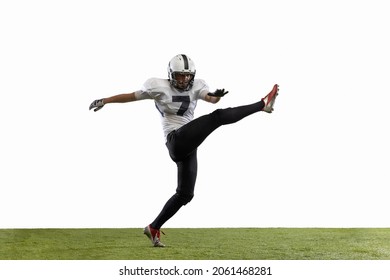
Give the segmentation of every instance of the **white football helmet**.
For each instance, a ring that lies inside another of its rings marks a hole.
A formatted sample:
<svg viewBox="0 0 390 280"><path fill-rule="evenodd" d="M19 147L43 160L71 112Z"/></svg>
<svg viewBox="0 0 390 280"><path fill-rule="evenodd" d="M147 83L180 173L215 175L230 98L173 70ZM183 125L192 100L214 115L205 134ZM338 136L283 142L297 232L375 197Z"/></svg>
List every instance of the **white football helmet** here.
<svg viewBox="0 0 390 280"><path fill-rule="evenodd" d="M194 80L196 71L194 62L186 55L184 54L180 54L178 55L177 55L171 59L168 65L168 78L172 86L173 86L182 90L188 90L192 87ZM192 76L185 88L181 87L178 87L177 80L176 82L175 75L176 73L185 74L189 74Z"/></svg>

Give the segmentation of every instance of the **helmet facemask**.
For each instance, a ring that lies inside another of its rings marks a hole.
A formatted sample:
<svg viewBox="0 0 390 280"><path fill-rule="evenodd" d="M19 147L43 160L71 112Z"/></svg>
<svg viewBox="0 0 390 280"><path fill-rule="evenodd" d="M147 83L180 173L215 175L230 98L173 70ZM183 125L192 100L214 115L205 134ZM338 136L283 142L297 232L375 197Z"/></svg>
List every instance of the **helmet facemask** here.
<svg viewBox="0 0 390 280"><path fill-rule="evenodd" d="M173 77L170 79L171 85L180 90L188 90L192 87L194 80L194 75L192 74L180 72L173 72L171 76Z"/></svg>

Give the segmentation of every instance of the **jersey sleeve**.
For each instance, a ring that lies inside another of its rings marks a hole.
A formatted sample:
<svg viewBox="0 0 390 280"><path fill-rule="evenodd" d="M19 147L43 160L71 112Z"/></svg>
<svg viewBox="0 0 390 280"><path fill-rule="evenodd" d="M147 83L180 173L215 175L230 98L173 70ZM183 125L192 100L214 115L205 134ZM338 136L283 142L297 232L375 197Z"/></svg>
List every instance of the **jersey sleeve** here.
<svg viewBox="0 0 390 280"><path fill-rule="evenodd" d="M157 96L161 95L161 91L160 93L158 89L160 87L159 82L159 80L154 78L150 78L144 83L140 90L136 91L135 94L136 100L151 99L156 99Z"/></svg>
<svg viewBox="0 0 390 280"><path fill-rule="evenodd" d="M196 82L195 86L197 89L197 99L200 99L205 100L206 95L209 93L209 87L204 80L198 79L200 80L196 80Z"/></svg>
<svg viewBox="0 0 390 280"><path fill-rule="evenodd" d="M151 99L150 95L145 91L144 92L141 88L141 90L135 91L135 96L136 100L138 100Z"/></svg>

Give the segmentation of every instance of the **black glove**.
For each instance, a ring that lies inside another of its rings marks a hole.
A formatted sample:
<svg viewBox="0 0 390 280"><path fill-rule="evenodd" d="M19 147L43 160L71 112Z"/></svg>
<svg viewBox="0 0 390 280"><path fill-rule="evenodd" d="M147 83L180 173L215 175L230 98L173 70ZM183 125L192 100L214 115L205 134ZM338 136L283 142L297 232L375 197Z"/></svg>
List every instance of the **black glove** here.
<svg viewBox="0 0 390 280"><path fill-rule="evenodd" d="M91 103L89 109L90 111L92 108L96 108L94 110L95 112L101 109L105 105L103 99L98 99L100 100L96 100Z"/></svg>
<svg viewBox="0 0 390 280"><path fill-rule="evenodd" d="M217 89L216 91L212 93L208 93L209 96L218 97L222 97L228 93L229 92L224 90L226 89Z"/></svg>

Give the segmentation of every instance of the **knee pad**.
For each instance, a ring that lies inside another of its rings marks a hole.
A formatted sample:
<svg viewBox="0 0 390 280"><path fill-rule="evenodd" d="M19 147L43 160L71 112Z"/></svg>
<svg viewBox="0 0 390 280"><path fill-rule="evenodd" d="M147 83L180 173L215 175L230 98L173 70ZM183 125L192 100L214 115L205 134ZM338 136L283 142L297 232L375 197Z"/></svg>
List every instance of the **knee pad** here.
<svg viewBox="0 0 390 280"><path fill-rule="evenodd" d="M216 121L220 120L222 112L223 112L223 109L218 109L214 110L211 114Z"/></svg>
<svg viewBox="0 0 390 280"><path fill-rule="evenodd" d="M185 205L191 201L193 199L194 195L192 194L186 194L176 193L175 195L180 203L180 204L184 206Z"/></svg>
<svg viewBox="0 0 390 280"><path fill-rule="evenodd" d="M233 123L237 121L233 116L231 110L233 109L230 107L223 109L218 109L212 112L211 114L213 118L214 121L216 122L217 126L229 124Z"/></svg>

